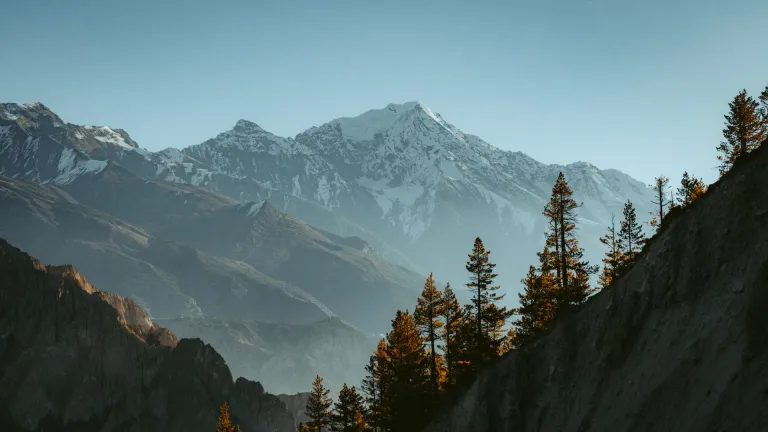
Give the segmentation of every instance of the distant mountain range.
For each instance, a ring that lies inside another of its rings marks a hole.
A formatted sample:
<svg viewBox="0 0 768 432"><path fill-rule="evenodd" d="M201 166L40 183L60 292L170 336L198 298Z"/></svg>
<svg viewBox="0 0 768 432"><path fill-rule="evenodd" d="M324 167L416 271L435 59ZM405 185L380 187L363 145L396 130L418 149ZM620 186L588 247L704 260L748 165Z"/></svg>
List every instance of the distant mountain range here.
<svg viewBox="0 0 768 432"><path fill-rule="evenodd" d="M519 152L502 151L476 136L464 133L420 102L412 102L369 111L356 117L337 119L288 139L277 136L246 120L239 120L232 129L202 143L185 148L149 152L138 147L123 130L103 127L86 127L67 124L42 104L0 104L0 173L9 177L64 184L76 177L102 168L103 161L114 161L138 176L203 187L242 202L268 200L277 208L320 229L343 236L359 236L390 261L413 268L423 274L433 270L439 280L465 281L463 262L475 236L482 236L493 251L503 283L515 292L526 267L534 260L545 230L542 211L558 173L562 170L583 206L579 209L581 238L588 259L597 262L604 251L597 239L628 199L634 202L642 218L651 211L651 194L644 184L616 170L602 170L582 161L564 166L542 164Z"/></svg>
<svg viewBox="0 0 768 432"><path fill-rule="evenodd" d="M475 136L465 134L420 103L414 102L373 110L353 118L340 118L290 138L278 137L243 119L233 129L195 146L152 152L140 148L123 129L67 124L43 104L0 104L0 236L49 263L77 265L99 288L131 298L183 336L205 335L237 372L269 383L276 392L294 393L310 385L304 367L326 372L329 383L358 383L377 336L385 332L396 309L412 308L428 272L434 270L437 280L465 283L464 261L475 236L481 236L492 250L502 284L509 291L518 292L519 278L542 245L544 222L541 212L558 172L564 171L580 202L580 235L589 259L597 262L604 252L597 239L628 198L635 202L641 215L650 210L651 195L643 184L615 170L600 170L584 162L563 166L541 164L523 154L499 150ZM286 335L282 344L273 335Z"/></svg>

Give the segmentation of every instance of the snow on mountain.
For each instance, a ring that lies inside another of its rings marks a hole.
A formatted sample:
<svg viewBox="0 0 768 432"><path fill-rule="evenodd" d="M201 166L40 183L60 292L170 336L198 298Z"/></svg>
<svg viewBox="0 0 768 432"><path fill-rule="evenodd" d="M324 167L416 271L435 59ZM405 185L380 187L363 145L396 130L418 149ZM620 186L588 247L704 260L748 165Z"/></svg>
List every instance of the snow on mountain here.
<svg viewBox="0 0 768 432"><path fill-rule="evenodd" d="M151 153L141 149L123 130L106 127L84 127L66 124L43 105L0 104L0 173L12 177L59 182L100 169L98 163L71 162L69 158L101 161L112 160L142 176L205 187L242 201L276 200L282 210L330 232L349 236L349 229L384 248L401 251L412 264L425 271L445 272L447 277L463 278L461 261L475 236L484 237L499 261L516 262L512 273L522 273L540 244L545 226L541 213L559 171L564 172L579 202L580 234L590 260L599 261L603 247L596 241L615 213L618 217L626 200L635 202L641 219L650 211L650 194L645 185L616 170L603 170L583 161L563 166L543 164L522 153L500 150L474 135L466 134L420 102L406 102L368 111L355 117L343 117L309 129L293 138L277 136L248 120L238 120L233 128L197 145ZM456 257L454 262L434 255L436 250L446 251L439 255ZM64 148L72 148L73 153L63 154Z"/></svg>
<svg viewBox="0 0 768 432"><path fill-rule="evenodd" d="M641 218L649 211L650 195L645 185L616 170L603 170L582 161L564 166L543 164L522 153L500 150L476 136L464 133L420 102L408 102L368 111L358 116L340 118L310 129L292 138L279 137L250 122L240 120L233 129L203 143L181 150L194 167L238 179L249 179L226 193L236 198L245 196L265 198L263 190L284 192L287 212L291 198L316 203L364 227L406 253L424 269L449 272L451 277L461 277L458 264L431 257L435 250L443 250L462 258L475 235L486 238L500 260L519 260L521 256L529 256L538 248L545 227L541 213L558 173L563 171L574 190L576 199L581 202L580 215L583 242L592 252L588 257L597 261L603 251L597 240L613 214L619 215L627 198L635 203ZM211 179L207 186L216 188Z"/></svg>

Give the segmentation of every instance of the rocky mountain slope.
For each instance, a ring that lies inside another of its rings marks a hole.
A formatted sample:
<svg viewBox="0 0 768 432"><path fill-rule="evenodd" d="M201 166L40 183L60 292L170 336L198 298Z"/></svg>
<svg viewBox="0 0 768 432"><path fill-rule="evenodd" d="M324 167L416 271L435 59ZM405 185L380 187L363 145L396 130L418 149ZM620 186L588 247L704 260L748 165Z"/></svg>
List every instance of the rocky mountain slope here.
<svg viewBox="0 0 768 432"><path fill-rule="evenodd" d="M71 194L57 187L8 179L0 176L0 236L51 263L73 263L100 287L135 300L157 317L206 316L225 316L231 319L257 319L268 322L311 323L333 315L328 308L309 294L294 286L271 278L245 263L206 253L196 249L156 237L143 230L105 213L79 203Z"/></svg>
<svg viewBox="0 0 768 432"><path fill-rule="evenodd" d="M246 321L231 322L213 318L178 318L155 320L181 337L199 337L208 343L228 360L228 365L235 376L256 377L270 392L295 394L309 389L316 374L323 377L326 387L337 393L343 384L360 385L370 353L379 339L365 334L336 318L331 318L306 325L274 324Z"/></svg>
<svg viewBox="0 0 768 432"><path fill-rule="evenodd" d="M11 104L0 105L0 127L5 127L4 135L0 134L0 156L13 149L14 163L0 167L0 173L13 177L62 183L85 172L98 172L101 167L73 168L55 153L28 150L27 142L48 142L53 136L66 148L72 148L93 165L111 159L137 175L208 188L240 201L269 201L284 212L333 234L360 236L391 262L414 266L421 272L434 271L441 280L464 281L463 261L474 237L480 234L494 252L496 261L508 265L501 281L515 287L540 246L544 224L541 212L558 172L564 171L579 201L583 201L580 235L590 260L599 261L603 250L598 241L614 212L618 214L627 198L635 202L642 218L650 209L651 196L643 184L615 170L602 170L583 162L562 166L541 164L523 154L499 150L475 136L464 133L422 104L413 102L370 111L356 117L338 119L306 131L293 138L277 137L251 122L240 120L232 129L198 145L152 153L87 136L78 126L65 124L41 105L20 106ZM41 118L45 120L19 122L28 118Z"/></svg>
<svg viewBox="0 0 768 432"><path fill-rule="evenodd" d="M198 339L178 339L168 330L158 327L136 303L128 299L96 290L73 266L46 266L0 239L0 430L12 432L37 430L48 431L150 431L209 431L215 429L218 407L225 400L230 402L232 415L245 432L287 432L295 430L295 417L277 397L266 393L260 384L242 379L234 381L221 355Z"/></svg>
<svg viewBox="0 0 768 432"><path fill-rule="evenodd" d="M553 332L520 351L507 354L485 372L455 404L436 417L425 432L566 431L768 431L768 233L768 141L711 188L706 196L681 212L671 214L664 230L648 244L637 264L613 286L595 296L582 309L558 322Z"/></svg>
<svg viewBox="0 0 768 432"><path fill-rule="evenodd" d="M81 203L117 217L143 229L157 238L164 239L219 257L247 264L267 276L299 288L329 307L333 312L356 326L371 332L379 332L387 327L393 310L411 306L423 281L423 276L385 260L367 242L355 237L343 237L314 228L283 213L269 203L237 202L199 187L157 180L142 179L120 166L110 162L102 172L81 177L62 187ZM225 315L213 315L227 319L236 318ZM244 318L262 320L259 316Z"/></svg>
<svg viewBox="0 0 768 432"><path fill-rule="evenodd" d="M297 392L306 389L311 380L306 371L321 372L332 385L361 381L365 361L376 343L363 333L340 320L326 305L294 285L271 278L245 262L207 253L172 241L159 239L143 230L107 214L81 204L69 193L58 187L8 179L0 176L0 236L51 263L74 263L98 286L135 300L158 318L189 318L162 320L165 325L184 337L200 337L210 343L227 359L235 376L261 380L272 392ZM354 239L338 238L329 234L327 238L309 230L309 238L320 251L330 248L329 257L344 256L342 245L364 249L365 245ZM295 260L299 258L290 244L270 247L267 251L284 251ZM349 307L355 312L369 300L351 297L361 302ZM316 252L318 262L324 262L322 253ZM382 309L380 313L382 322L388 318ZM391 299L377 300L386 305ZM259 242L260 247L266 248L267 242ZM308 265L304 272L314 271ZM229 323L212 317L236 322Z"/></svg>

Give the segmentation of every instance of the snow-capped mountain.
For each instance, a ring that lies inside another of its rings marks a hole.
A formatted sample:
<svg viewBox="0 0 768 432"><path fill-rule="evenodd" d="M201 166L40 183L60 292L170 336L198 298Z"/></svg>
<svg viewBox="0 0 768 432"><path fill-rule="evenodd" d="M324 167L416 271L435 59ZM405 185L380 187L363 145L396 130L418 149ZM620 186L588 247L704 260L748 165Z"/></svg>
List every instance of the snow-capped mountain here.
<svg viewBox="0 0 768 432"><path fill-rule="evenodd" d="M543 164L519 152L502 151L473 135L464 133L418 101L372 110L355 117L337 119L290 138L275 136L251 121L241 120L230 130L195 146L152 153L139 149L124 132L114 129L88 128L65 124L42 105L22 106L10 104L0 106L0 161L0 174L40 181L60 182L61 176L83 174L63 162L65 154L30 156L44 140L48 147L71 148L76 160L94 164L110 159L143 176L202 186L242 201L268 200L290 214L328 231L344 235L357 235L369 241L387 257L400 263L407 262L423 272L434 271L438 279L464 282L463 262L475 236L481 236L492 251L503 282L515 291L526 267L535 261L535 252L541 248L545 222L541 213L559 171L564 172L580 203L580 236L588 258L597 262L604 251L597 239L628 199L635 203L641 217L650 211L651 196L645 185L616 170L602 170L582 161L564 166ZM8 128L25 128L19 118L42 118L22 142ZM44 174L34 166L50 159L57 163ZM6 155L13 155L15 161L8 163Z"/></svg>
<svg viewBox="0 0 768 432"><path fill-rule="evenodd" d="M418 101L369 111L357 117L337 119L306 131L292 139L276 136L251 122L239 120L234 128L198 145L191 146L179 152L184 171L171 167L164 174L169 180L193 182L215 188L222 175L232 179L247 179L224 193L237 198L267 198L279 192L288 212L291 200L299 199L315 203L361 226L401 251L422 271L434 271L442 279L452 279L463 282L463 262L475 236L484 238L502 269L512 270L505 282L515 283L540 247L545 224L541 213L558 173L563 171L583 206L580 210L582 240L592 261L599 260L603 252L597 240L610 222L611 214L619 214L627 198L637 204L641 215L646 214L651 198L645 185L616 170L601 170L583 161L564 166L542 164L519 152L502 151L476 136L464 133Z"/></svg>

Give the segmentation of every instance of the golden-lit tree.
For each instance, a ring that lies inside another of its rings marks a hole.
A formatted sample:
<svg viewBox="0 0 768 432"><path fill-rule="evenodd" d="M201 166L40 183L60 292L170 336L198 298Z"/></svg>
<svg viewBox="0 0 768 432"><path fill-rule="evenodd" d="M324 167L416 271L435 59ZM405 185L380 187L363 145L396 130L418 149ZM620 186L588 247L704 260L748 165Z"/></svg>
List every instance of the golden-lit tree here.
<svg viewBox="0 0 768 432"><path fill-rule="evenodd" d="M229 410L229 406L225 400L220 407L220 412L217 423L217 427L216 432L240 432L240 429L239 425L233 424L231 420Z"/></svg>
<svg viewBox="0 0 768 432"><path fill-rule="evenodd" d="M441 310L444 325L441 337L445 344L441 348L444 354L446 369L446 383L449 387L456 383L456 365L460 356L461 350L458 337L458 333L463 322L464 314L461 306L448 282L442 294L443 305Z"/></svg>
<svg viewBox="0 0 768 432"><path fill-rule="evenodd" d="M311 391L306 406L306 413L310 420L305 424L311 432L318 432L326 430L331 425L330 411L333 401L329 396L330 390L326 389L323 384L323 378L318 375L313 382Z"/></svg>
<svg viewBox="0 0 768 432"><path fill-rule="evenodd" d="M609 286L617 276L617 273L625 260L625 257L621 250L619 239L619 234L616 230L615 221L615 216L612 214L612 220L605 236L598 239L601 243L609 248L602 261L604 262L603 271L599 277L599 284L601 288L605 288Z"/></svg>
<svg viewBox="0 0 768 432"><path fill-rule="evenodd" d="M524 290L518 294L520 305L515 311L519 319L513 323L515 337L514 346L521 346L547 332L554 316L553 292L551 284L542 283L544 279L536 271L535 266L529 266L528 274L521 280Z"/></svg>
<svg viewBox="0 0 768 432"><path fill-rule="evenodd" d="M337 432L364 432L366 429L366 425L363 419L364 408L362 396L358 394L354 386L350 387L345 383L339 393L339 397L330 416L331 420L331 430Z"/></svg>
<svg viewBox="0 0 768 432"><path fill-rule="evenodd" d="M682 174L681 185L677 190L680 200L680 204L684 206L688 205L702 196L703 196L706 191L706 186L703 180L697 178L689 175L687 171Z"/></svg>
<svg viewBox="0 0 768 432"><path fill-rule="evenodd" d="M403 312L398 310L392 324L392 330L386 335L385 362L379 364L382 369L381 377L384 381L381 398L382 426L391 431L414 432L419 431L425 423L430 404L429 397L428 361L424 350L421 336L412 316L407 310Z"/></svg>
<svg viewBox="0 0 768 432"><path fill-rule="evenodd" d="M429 378L431 386L432 396L436 396L439 391L440 379L439 380L438 355L436 349L436 344L440 337L440 331L443 327L444 323L441 319L444 305L441 292L436 287L432 272L429 277L427 278L421 295L417 301L417 305L414 311L413 317L416 325L420 331L423 338L429 347L429 359L430 367Z"/></svg>
<svg viewBox="0 0 768 432"><path fill-rule="evenodd" d="M741 90L729 105L729 113L725 115L725 127L722 132L725 139L716 149L722 154L717 157L720 162L720 174L722 175L732 167L735 160L746 155L758 147L768 136L768 120L762 113L758 102L748 95L746 90Z"/></svg>

